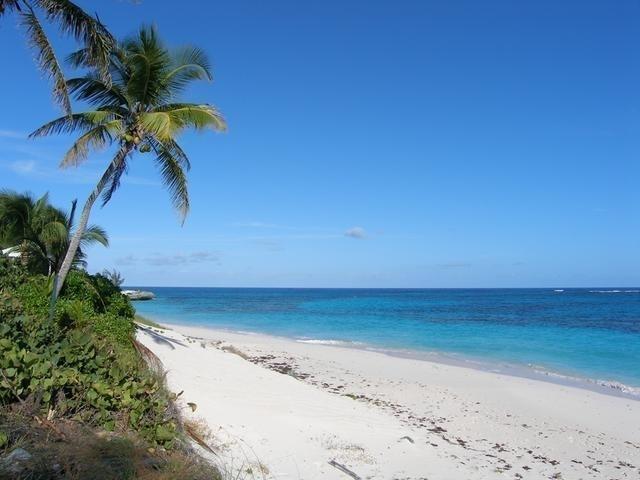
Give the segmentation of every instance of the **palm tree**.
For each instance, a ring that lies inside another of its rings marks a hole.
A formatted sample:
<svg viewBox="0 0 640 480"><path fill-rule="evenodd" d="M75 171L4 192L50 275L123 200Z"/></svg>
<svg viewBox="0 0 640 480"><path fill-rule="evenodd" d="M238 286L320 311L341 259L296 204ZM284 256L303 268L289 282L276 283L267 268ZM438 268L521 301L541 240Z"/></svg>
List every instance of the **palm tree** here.
<svg viewBox="0 0 640 480"><path fill-rule="evenodd" d="M119 287L124 283L124 278L118 270L114 269L111 270L105 269L101 272L101 275L109 280L114 286Z"/></svg>
<svg viewBox="0 0 640 480"><path fill-rule="evenodd" d="M75 200L73 203L71 211L67 213L51 205L48 200L48 193L37 199L27 193L23 194L5 190L0 192L0 246L18 252L23 262L32 272L50 275L59 269L66 254L74 229ZM92 225L83 233L80 244L72 263L74 267L86 267L86 255L84 251L87 246L98 243L108 247L108 237L105 231L100 227Z"/></svg>
<svg viewBox="0 0 640 480"><path fill-rule="evenodd" d="M62 34L71 35L83 45L86 50L86 57L88 64L100 73L101 78L108 83L108 67L110 53L115 44L115 40L98 18L90 15L69 0L0 0L0 18L8 12L16 12L20 17L20 23L24 28L29 42L36 54L36 58L39 68L53 81L53 95L55 99L62 107L66 113L71 113L71 106L70 97L60 63L40 20L39 15L57 26Z"/></svg>
<svg viewBox="0 0 640 480"><path fill-rule="evenodd" d="M66 82L76 99L90 103L95 109L59 118L42 126L30 135L36 137L60 133L80 132L80 136L63 158L61 167L76 166L85 160L91 150L115 146L115 154L84 205L77 230L71 241L66 257L58 273L57 292L61 289L88 221L94 203L102 194L102 205L107 204L118 187L134 154L152 152L164 183L170 193L172 202L184 223L189 207L186 172L190 169L189 159L176 140L177 136L186 129L225 131L226 127L224 119L215 107L207 104L186 103L178 101L179 94L194 80L212 80L209 63L204 53L199 48L187 47L174 51L168 50L160 40L154 27L142 27L137 35L123 41L112 51L109 71L112 81L109 85L101 80L96 72ZM75 66L87 66L87 51L81 50L69 58Z"/></svg>

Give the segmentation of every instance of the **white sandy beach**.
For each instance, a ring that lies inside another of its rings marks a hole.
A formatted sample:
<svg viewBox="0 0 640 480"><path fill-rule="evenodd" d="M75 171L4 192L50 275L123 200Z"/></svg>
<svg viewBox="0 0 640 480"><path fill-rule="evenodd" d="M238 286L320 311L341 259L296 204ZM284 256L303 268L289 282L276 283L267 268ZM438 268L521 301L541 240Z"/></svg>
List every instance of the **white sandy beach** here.
<svg viewBox="0 0 640 480"><path fill-rule="evenodd" d="M550 383L426 361L394 357L372 351L304 343L269 336L236 334L217 330L170 325L170 330L145 329L140 331L137 338L160 358L167 372L168 385L179 397L185 417L206 423L212 433L208 441L217 453L215 460L229 469L246 473L238 478L278 479L350 479L348 475L328 463L333 460L364 479L640 479L640 401ZM186 403L196 403L195 413Z"/></svg>

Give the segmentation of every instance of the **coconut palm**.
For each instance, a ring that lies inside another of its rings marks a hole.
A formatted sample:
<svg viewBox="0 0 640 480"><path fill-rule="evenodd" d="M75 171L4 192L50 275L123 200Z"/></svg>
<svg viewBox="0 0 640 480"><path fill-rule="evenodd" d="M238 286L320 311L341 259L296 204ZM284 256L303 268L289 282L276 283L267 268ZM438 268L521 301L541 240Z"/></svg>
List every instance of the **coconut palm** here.
<svg viewBox="0 0 640 480"><path fill-rule="evenodd" d="M119 287L124 283L124 278L118 270L114 269L111 270L105 269L101 272L101 275L109 280L114 286Z"/></svg>
<svg viewBox="0 0 640 480"><path fill-rule="evenodd" d="M30 135L34 137L63 133L80 132L79 136L62 160L61 167L76 166L86 160L91 150L115 147L114 156L85 203L76 232L71 241L67 255L59 271L57 293L61 289L88 221L94 203L102 194L102 206L106 204L118 188L132 158L138 153L151 153L158 168L163 182L169 191L173 205L178 211L183 223L189 209L189 201L186 172L190 169L189 159L177 142L177 136L186 129L223 131L227 128L224 119L215 107L207 104L185 103L177 98L192 81L213 79L206 55L199 49L189 46L172 52L164 46L153 27L142 27L138 34L120 43L111 54L110 72L111 84L104 83L96 72L66 82L76 99L89 103L95 109L59 118L46 124ZM87 51L81 50L69 58L75 66L87 66Z"/></svg>
<svg viewBox="0 0 640 480"><path fill-rule="evenodd" d="M51 205L46 194L37 199L27 193L23 194L5 190L0 192L0 246L19 253L23 263L33 272L50 275L59 269L65 257L74 229L75 200L69 214ZM74 267L86 267L85 248L96 243L108 246L108 236L100 226L91 225L83 233L80 244L72 263Z"/></svg>
<svg viewBox="0 0 640 480"><path fill-rule="evenodd" d="M9 12L16 12L20 18L20 24L24 29L29 43L36 53L36 58L39 68L53 81L53 95L56 101L62 106L66 113L71 113L71 104L69 94L61 66L50 41L40 20L41 17L56 25L62 34L71 35L83 45L86 50L86 61L98 71L103 79L108 82L108 73L109 55L115 43L114 39L97 17L92 16L69 0L0 0L0 18Z"/></svg>

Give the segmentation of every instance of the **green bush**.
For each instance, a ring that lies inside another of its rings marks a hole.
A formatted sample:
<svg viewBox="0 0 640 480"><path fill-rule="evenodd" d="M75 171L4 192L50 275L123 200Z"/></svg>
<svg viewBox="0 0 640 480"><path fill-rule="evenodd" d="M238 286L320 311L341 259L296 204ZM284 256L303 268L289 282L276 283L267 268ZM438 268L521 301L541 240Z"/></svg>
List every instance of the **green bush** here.
<svg viewBox="0 0 640 480"><path fill-rule="evenodd" d="M112 341L120 345L131 345L131 338L135 329L135 325L131 319L108 312L108 313L97 315L92 318L91 327L95 333L104 338Z"/></svg>
<svg viewBox="0 0 640 480"><path fill-rule="evenodd" d="M70 272L66 279L65 284L61 292L61 298L80 300L89 303L97 313L111 313L129 318L133 318L136 313L127 297L122 294L119 288L114 285L109 279L99 274L94 275L90 275L83 271L76 270Z"/></svg>
<svg viewBox="0 0 640 480"><path fill-rule="evenodd" d="M62 298L57 301L55 318L60 327L65 328L83 328L88 326L92 323L95 313L90 304L83 300Z"/></svg>
<svg viewBox="0 0 640 480"><path fill-rule="evenodd" d="M54 410L58 416L65 416L110 429L120 426L134 429L144 438L153 444L168 447L175 441L177 424L170 412L170 400L160 377L150 371L134 350L132 342L134 311L126 297L104 277L98 276L93 277L84 272L74 271L69 276L70 282L63 290L57 305L53 321L48 321L50 283L45 276L28 276L18 267L0 262L0 407L30 398L45 413Z"/></svg>
<svg viewBox="0 0 640 480"><path fill-rule="evenodd" d="M116 292L107 298L106 304L107 306L106 311L111 314L123 317L131 320L135 318L135 310L131 304L131 302L126 296L119 292Z"/></svg>
<svg viewBox="0 0 640 480"><path fill-rule="evenodd" d="M63 330L56 324L24 316L20 316L9 320L5 319L0 326L0 404L5 405L28 398L36 398L44 412L54 409L58 415L70 416L112 430L119 421L136 430L146 439L154 443L169 446L174 440L177 426L168 414L169 400L163 388L161 380L146 368L132 351L108 344L89 330L73 329Z"/></svg>
<svg viewBox="0 0 640 480"><path fill-rule="evenodd" d="M24 282L15 289L15 296L22 306L25 313L40 317L47 317L50 306L50 283L47 277L38 275L37 276L27 277Z"/></svg>

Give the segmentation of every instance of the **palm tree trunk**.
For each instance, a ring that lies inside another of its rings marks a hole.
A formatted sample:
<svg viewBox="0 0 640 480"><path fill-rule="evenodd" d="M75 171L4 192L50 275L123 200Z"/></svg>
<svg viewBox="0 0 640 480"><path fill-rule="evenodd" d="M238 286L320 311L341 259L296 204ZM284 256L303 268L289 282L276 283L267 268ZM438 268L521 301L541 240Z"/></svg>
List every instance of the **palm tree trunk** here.
<svg viewBox="0 0 640 480"><path fill-rule="evenodd" d="M100 196L101 190L97 186L88 198L83 208L79 223L71 239L64 259L58 273L58 283L57 281L55 296L58 296L68 273L72 265L82 237L86 229L91 211L96 199Z"/></svg>
<svg viewBox="0 0 640 480"><path fill-rule="evenodd" d="M85 232L93 205L115 173L122 168L124 161L132 149L132 144L124 144L119 150L107 169L94 189L87 199L82 211L78 225L72 237L63 261L57 274L57 280L53 294L52 301L54 304L63 286L67 275L72 266L79 246L82 238Z"/></svg>

